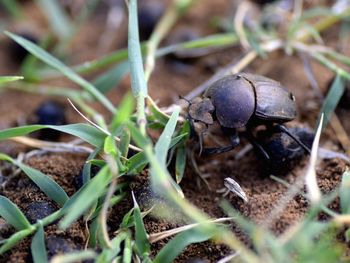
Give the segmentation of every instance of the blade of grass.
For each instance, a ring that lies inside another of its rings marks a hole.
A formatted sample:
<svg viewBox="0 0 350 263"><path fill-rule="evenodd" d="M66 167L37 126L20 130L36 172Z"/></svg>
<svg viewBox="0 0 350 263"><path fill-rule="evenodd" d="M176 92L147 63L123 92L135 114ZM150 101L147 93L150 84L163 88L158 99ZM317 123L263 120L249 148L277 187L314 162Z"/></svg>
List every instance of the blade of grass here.
<svg viewBox="0 0 350 263"><path fill-rule="evenodd" d="M0 196L0 216L5 219L7 223L12 225L16 230L21 230L26 229L31 227L31 225L27 219L18 207L11 201L7 198L3 196Z"/></svg>
<svg viewBox="0 0 350 263"><path fill-rule="evenodd" d="M184 138L183 139L180 143L177 149L176 156L175 171L175 175L176 181L179 185L183 177L186 165L186 141L188 140L190 133L190 125L188 121L187 122L186 121L181 129L180 134L184 134Z"/></svg>
<svg viewBox="0 0 350 263"><path fill-rule="evenodd" d="M37 170L21 163L14 161L14 164L16 164L34 183L50 198L54 201L61 206L63 206L69 198L65 191L52 179L48 176Z"/></svg>
<svg viewBox="0 0 350 263"><path fill-rule="evenodd" d="M23 14L23 12L20 5L19 5L17 0L2 0L0 3L1 4L5 7L10 14L15 18L20 18Z"/></svg>
<svg viewBox="0 0 350 263"><path fill-rule="evenodd" d="M160 57L178 51L185 49L197 49L221 47L228 47L234 45L238 43L238 37L233 33L225 33L221 34L217 34L203 37L198 39L176 44L161 48L156 51L156 57ZM107 67L126 60L128 57L128 50L122 49L102 57L96 60L88 61L78 65L72 66L72 70L79 74L87 74ZM43 79L59 77L61 73L44 70L40 74ZM144 55L146 51L146 45L141 43L141 51Z"/></svg>
<svg viewBox="0 0 350 263"><path fill-rule="evenodd" d="M66 13L60 4L55 0L36 0L36 1L41 8L43 12L46 16L48 20L51 27L58 37L63 41L71 36L72 32L73 24L72 26L71 22Z"/></svg>
<svg viewBox="0 0 350 263"><path fill-rule="evenodd" d="M345 84L340 75L337 75L331 86L331 87L323 103L322 107L320 111L321 114L324 114L324 122L322 128L326 127L326 126L331 118L333 113L336 109L337 105L341 98L345 90ZM321 116L319 116L318 124L320 121Z"/></svg>
<svg viewBox="0 0 350 263"><path fill-rule="evenodd" d="M86 260L97 258L95 257L97 256L96 252L91 249L87 249L89 250L75 252L67 253L63 255L57 255L52 258L50 262L53 263L66 263L83 262Z"/></svg>
<svg viewBox="0 0 350 263"><path fill-rule="evenodd" d="M106 136L105 134L96 128L90 125L81 123L79 124L73 124L56 126L54 125L31 125L25 126L6 129L0 131L0 140L3 140L19 136L23 136L33 132L41 129L50 128L56 130L73 135L94 146L99 147L102 145Z"/></svg>
<svg viewBox="0 0 350 263"><path fill-rule="evenodd" d="M26 228L12 235L10 238L6 239L6 241L0 248L0 255L1 255L12 248L13 247L19 242L31 234L36 230L31 228Z"/></svg>
<svg viewBox="0 0 350 263"><path fill-rule="evenodd" d="M177 184L179 184L181 181L183 177L186 165L186 148L184 144L181 144L178 148L176 154L175 174Z"/></svg>
<svg viewBox="0 0 350 263"><path fill-rule="evenodd" d="M90 93L109 110L113 113L117 110L115 108L112 104L106 97L91 84L73 71L73 70L68 67L56 58L35 44L29 41L24 38L6 31L5 32L6 35L23 47L29 52L44 62L57 70L61 72L68 78L79 85Z"/></svg>
<svg viewBox="0 0 350 263"><path fill-rule="evenodd" d="M127 94L123 99L118 108L118 114L114 114L116 115L114 116L110 126L110 130L113 132L128 120L132 114L134 110L134 99L131 94Z"/></svg>
<svg viewBox="0 0 350 263"><path fill-rule="evenodd" d="M105 94L117 85L129 72L130 68L129 63L126 61L115 66L111 69L106 72L102 75L97 78L93 83L96 88L101 92Z"/></svg>
<svg viewBox="0 0 350 263"><path fill-rule="evenodd" d="M36 231L40 226L46 226L58 220L62 215L62 209L59 210L46 217L30 227L17 232L12 235L7 239L5 240L0 248L0 255L7 251L17 244L19 242Z"/></svg>
<svg viewBox="0 0 350 263"><path fill-rule="evenodd" d="M137 0L130 0L128 5L129 11L128 34L128 54L130 66L131 80L131 84L134 95L137 99L137 120L140 130L142 134L146 134L146 124L147 122L145 114L145 99L148 94L147 84L145 80L145 76L144 71L141 51L141 47L139 39L138 19L137 14Z"/></svg>
<svg viewBox="0 0 350 263"><path fill-rule="evenodd" d="M34 263L45 263L49 262L48 259L45 243L44 236L44 230L43 226L40 226L37 231L32 240L31 245L31 252L33 259Z"/></svg>
<svg viewBox="0 0 350 263"><path fill-rule="evenodd" d="M155 154L160 163L161 164L166 166L166 162L168 150L171 142L171 139L176 127L180 109L178 106L174 111L169 120L157 142L154 148L155 152Z"/></svg>
<svg viewBox="0 0 350 263"><path fill-rule="evenodd" d="M0 153L0 159L3 160L8 161L17 166L44 192L47 196L53 200L58 204L62 207L69 198L65 191L52 179L48 176L39 171L13 159L10 156L3 154Z"/></svg>
<svg viewBox="0 0 350 263"><path fill-rule="evenodd" d="M118 235L111 240L111 248L107 248L102 251L96 259L96 261L94 262L99 263L110 262L120 253L123 240L125 243L126 241L126 239L130 239L130 235L129 231L126 231L122 230ZM124 243L125 248L128 245Z"/></svg>
<svg viewBox="0 0 350 263"><path fill-rule="evenodd" d="M350 212L350 174L349 170L348 170L344 172L342 176L342 180L340 188L339 196L340 200L340 206L342 214L349 214Z"/></svg>
<svg viewBox="0 0 350 263"><path fill-rule="evenodd" d="M123 259L123 263L131 263L132 261L132 244L130 236L127 236L124 242Z"/></svg>
<svg viewBox="0 0 350 263"><path fill-rule="evenodd" d="M143 152L139 152L128 159L127 164L127 165L129 172L130 172L136 169L137 170L141 167L142 167L148 163L148 160L146 154ZM188 135L186 134L182 134L180 135L175 137L171 139L170 149L176 145L178 143L185 137Z"/></svg>
<svg viewBox="0 0 350 263"><path fill-rule="evenodd" d="M128 34L128 50L130 66L131 77L131 81L133 92L136 97L140 97L144 99L148 94L143 65L140 42L139 37L138 18L137 11L137 0L130 0L128 5L129 11Z"/></svg>
<svg viewBox="0 0 350 263"><path fill-rule="evenodd" d="M180 109L179 107L176 107L163 131L156 144L154 148L155 156L157 159L160 165L164 167L165 170L167 165L166 162L169 147L171 143L171 139L176 127ZM182 191L178 184L174 181L172 177L169 176L168 181L176 190L182 197L183 195ZM151 177L152 185L153 189L158 189L157 184L159 183Z"/></svg>
<svg viewBox="0 0 350 263"><path fill-rule="evenodd" d="M140 209L135 198L134 194L132 193L133 200L134 204L134 210L133 210L135 229L135 241L137 249L140 254L141 258L148 257L148 256L150 252L150 244L148 240L147 234L142 218Z"/></svg>
<svg viewBox="0 0 350 263"><path fill-rule="evenodd" d="M163 247L157 255L153 262L156 263L168 263L173 262L178 255L188 246L191 244L207 241L214 236L214 233L203 232L199 226L194 229L188 230L177 235Z"/></svg>
<svg viewBox="0 0 350 263"><path fill-rule="evenodd" d="M60 228L65 229L73 222L78 218L106 191L107 184L108 185L112 179L112 175L109 170L107 165L99 171L97 175L88 182L75 198L75 201L66 205L70 205L69 206L66 211L66 214L64 218L60 223Z"/></svg>
<svg viewBox="0 0 350 263"><path fill-rule="evenodd" d="M1 76L0 79L0 85L5 84L9 82L18 81L16 80L21 80L24 78L21 76Z"/></svg>
<svg viewBox="0 0 350 263"><path fill-rule="evenodd" d="M155 61L156 51L159 45L162 40L174 25L179 17L185 12L193 2L193 0L185 0L187 1L179 0L175 0L172 5L171 4L165 13L157 24L148 42L147 47L147 52L145 69L145 75L146 81L148 81L153 70L155 66Z"/></svg>

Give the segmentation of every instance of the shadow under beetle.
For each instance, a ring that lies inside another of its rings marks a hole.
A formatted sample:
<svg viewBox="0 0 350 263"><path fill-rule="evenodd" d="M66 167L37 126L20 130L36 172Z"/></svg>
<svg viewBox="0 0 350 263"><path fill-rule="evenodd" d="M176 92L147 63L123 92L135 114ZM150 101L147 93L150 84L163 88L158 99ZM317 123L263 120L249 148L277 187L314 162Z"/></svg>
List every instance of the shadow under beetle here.
<svg viewBox="0 0 350 263"><path fill-rule="evenodd" d="M238 73L240 74L226 76L213 83L205 92L202 97L195 98L193 101L189 102L188 117L193 128L193 122L198 122L202 123L207 127L217 121L225 135L229 137L231 144L225 147L209 148L202 149L203 132L199 133L200 141L201 153L208 154L222 153L234 149L240 142L237 129L245 127L244 135L252 144L256 149L260 151L266 160L270 160L270 156L265 150L263 146L256 140L252 132L254 128L260 125L265 125L267 131L285 133L301 146L308 154L311 150L285 127L281 124L292 120L297 117L295 98L288 90L282 87L280 83L268 78L258 75L246 73Z"/></svg>

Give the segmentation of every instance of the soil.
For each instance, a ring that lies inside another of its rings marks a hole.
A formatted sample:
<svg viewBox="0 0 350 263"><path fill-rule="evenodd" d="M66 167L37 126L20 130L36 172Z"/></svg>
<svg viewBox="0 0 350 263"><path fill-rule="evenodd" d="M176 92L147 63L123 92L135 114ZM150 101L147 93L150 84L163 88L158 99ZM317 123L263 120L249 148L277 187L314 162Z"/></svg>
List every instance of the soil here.
<svg viewBox="0 0 350 263"><path fill-rule="evenodd" d="M213 156L196 158L199 169L206 177L210 190L203 182L189 164L186 170L184 178L180 185L187 199L212 217L217 218L226 216L220 206L223 195L217 191L224 187L224 179L229 176L238 182L247 195L248 203L231 193L226 198L232 206L254 222L267 225L267 220L272 211L280 204L288 189L261 172L264 168L263 163L253 150L237 161L236 155L248 142L243 138L239 147L231 152ZM185 95L212 76L216 70L239 58L243 51L239 48L230 48L193 60L185 66L173 64L169 59L159 59L149 85L150 94L163 107L175 102L179 95ZM298 57L284 57L282 53L275 52L268 59L257 59L246 71L265 75L281 82L296 96L299 114L297 119L287 125L291 126L301 125L313 127L316 122L321 101L311 88ZM68 123L82 122L81 118L75 113L64 99L51 98L21 92L3 91L0 97L0 129L31 123L36 108L44 101L50 99L58 100L65 105ZM69 153L47 153L29 158L26 163L53 178L70 196L77 191L75 181L87 157L85 154ZM58 208L22 173L18 173L11 165L1 163L0 194L6 196L19 206L25 213L30 205L37 202L45 202L49 210ZM94 17L84 24L68 48L70 56L66 63L71 64L81 63L101 55L101 36L104 31L106 10L102 8ZM173 31L186 27L198 31L201 36L218 32L209 23L208 17L221 17L230 15L230 1L220 0L214 1L202 0L181 19ZM45 228L45 235L50 256L57 252L67 252L71 250L84 248L88 239L84 222L80 220L65 231L58 230L57 222ZM176 260L176 262L215 262L232 252L226 246L209 242L189 246ZM279 235L304 216L308 206L308 201L298 194L273 221L269 221L268 225L275 234ZM342 174L349 164L339 159L321 160L317 167L317 179L322 192L329 193L339 185ZM13 31L28 28L40 35L47 30L48 25L44 16L32 1L24 1L24 9L30 23L24 20L12 25L9 17L3 17ZM31 262L30 245L31 238L27 238L0 258L0 262ZM129 185L135 193L142 209L146 210L149 204L145 201L149 195L147 170ZM124 214L132 208L131 196L128 197L111 209L108 222L111 235L119 225ZM7 54L9 40L0 41L0 75L18 74L18 67ZM149 215L145 219L145 225L148 233L156 233L182 225L181 219L172 222ZM12 141L0 142L0 151L15 157L33 149ZM325 91L332 75L328 70L316 63L311 63L321 89ZM305 156L292 170L281 178L292 183L305 174L305 167L308 162ZM327 128L323 134L321 144L331 149L342 152L339 142L331 129ZM108 95L116 105L131 86L127 77L119 86ZM125 47L126 41L125 20L120 29L120 37L112 42L114 46L104 47L102 54L118 48ZM350 135L350 127L347 121L350 111L343 109L336 112ZM13 230L0 220L0 240L10 236ZM232 229L243 242L250 243L244 232L232 224ZM164 246L167 240L162 240L152 245L152 256ZM324 33L324 39L333 39L334 31ZM339 211L339 203L336 199L329 207ZM72 86L70 82L59 80L60 85ZM66 135L61 137L62 142L73 139ZM327 220L326 215L320 215L320 220ZM92 75L85 78L91 79Z"/></svg>

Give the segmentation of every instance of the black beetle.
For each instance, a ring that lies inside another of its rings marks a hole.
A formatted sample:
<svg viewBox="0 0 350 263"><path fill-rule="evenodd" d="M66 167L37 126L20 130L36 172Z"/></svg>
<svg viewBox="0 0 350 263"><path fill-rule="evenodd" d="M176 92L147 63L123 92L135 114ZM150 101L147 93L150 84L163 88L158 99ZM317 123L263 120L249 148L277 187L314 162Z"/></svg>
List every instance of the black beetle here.
<svg viewBox="0 0 350 263"><path fill-rule="evenodd" d="M297 116L295 98L286 88L282 87L280 83L268 78L258 75L246 73L239 74L225 76L212 84L205 92L202 98L197 98L189 104L188 116L192 123L195 121L203 123L207 126L213 124L217 121L226 135L230 137L231 145L225 147L204 149L204 153L209 154L226 152L236 147L239 143L239 139L237 129L245 127L246 129L245 135L255 147L259 149L263 153L265 158L269 160L269 156L263 148L256 140L252 133L252 129L262 124L267 126L267 130L283 132L292 138L309 153L310 149L288 131L286 127L280 124L292 120Z"/></svg>

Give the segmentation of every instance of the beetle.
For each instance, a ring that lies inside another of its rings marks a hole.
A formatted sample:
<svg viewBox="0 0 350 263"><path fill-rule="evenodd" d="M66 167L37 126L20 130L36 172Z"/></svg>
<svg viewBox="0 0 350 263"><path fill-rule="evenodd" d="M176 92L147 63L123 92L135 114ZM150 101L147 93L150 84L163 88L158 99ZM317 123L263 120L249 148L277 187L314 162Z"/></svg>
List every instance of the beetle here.
<svg viewBox="0 0 350 263"><path fill-rule="evenodd" d="M247 73L240 73L233 75L227 75L213 83L204 93L202 97L198 97L189 103L188 113L188 117L193 128L193 122L199 122L203 124L207 127L217 122L223 131L230 139L231 144L225 147L211 148L204 149L202 153L209 154L220 153L229 151L235 148L240 142L237 130L246 127L245 137L262 153L265 159L270 160L269 155L257 141L252 132L254 128L260 125L265 125L267 130L283 132L289 136L299 144L305 151L310 152L309 148L302 142L292 134L281 124L295 119L297 115L295 99L294 95L285 88L279 82L263 76ZM203 135L203 131L200 135L200 142ZM200 146L202 150L202 142Z"/></svg>

